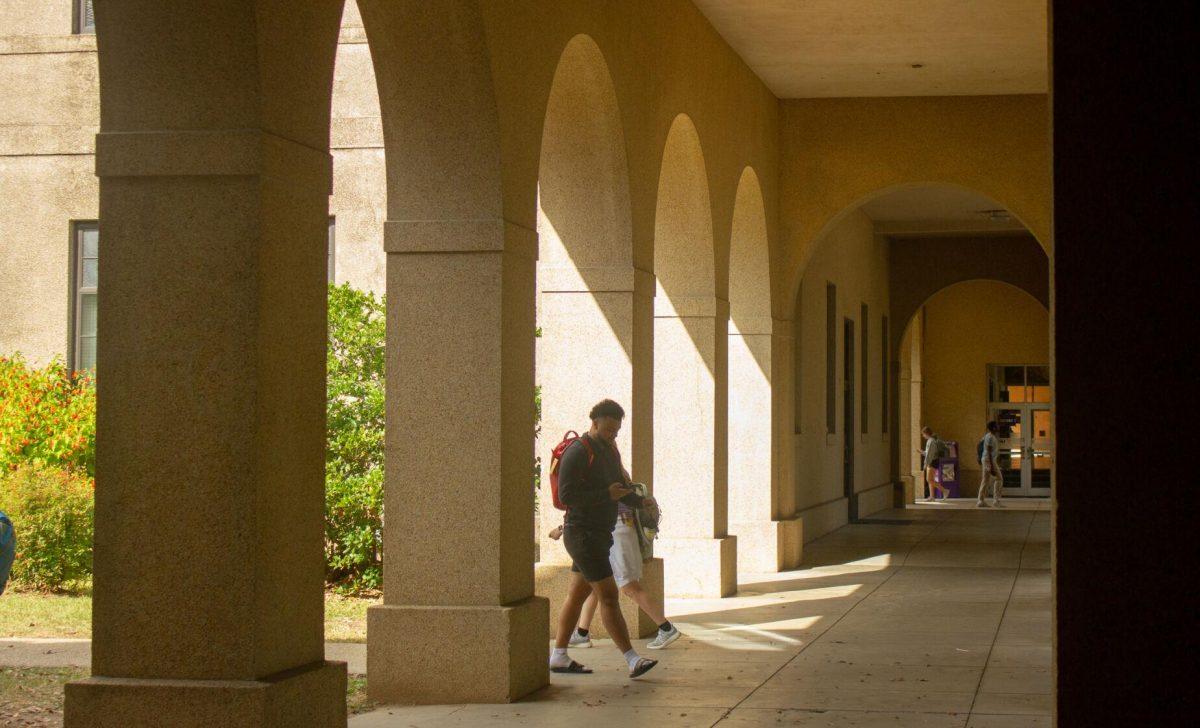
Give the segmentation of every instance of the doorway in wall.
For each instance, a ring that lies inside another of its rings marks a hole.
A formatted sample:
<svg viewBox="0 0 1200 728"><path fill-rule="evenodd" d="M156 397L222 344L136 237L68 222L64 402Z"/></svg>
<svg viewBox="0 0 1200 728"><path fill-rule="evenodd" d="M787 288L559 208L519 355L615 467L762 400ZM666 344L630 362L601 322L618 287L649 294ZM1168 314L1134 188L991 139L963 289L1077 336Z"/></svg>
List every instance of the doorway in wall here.
<svg viewBox="0 0 1200 728"><path fill-rule="evenodd" d="M998 461L1003 481L1003 495L1022 497L1049 497L1051 488L1051 462L1053 443L1051 397L1048 365L989 365L989 419L997 422L999 446Z"/></svg>
<svg viewBox="0 0 1200 728"><path fill-rule="evenodd" d="M855 378L854 373L855 353L854 349L855 337L854 321L846 317L843 330L844 346L843 375L844 387L843 408L844 412L843 423L844 461L843 473L844 495L848 504L848 520L852 523L858 520L858 510L854 484L855 462L854 458L855 424Z"/></svg>

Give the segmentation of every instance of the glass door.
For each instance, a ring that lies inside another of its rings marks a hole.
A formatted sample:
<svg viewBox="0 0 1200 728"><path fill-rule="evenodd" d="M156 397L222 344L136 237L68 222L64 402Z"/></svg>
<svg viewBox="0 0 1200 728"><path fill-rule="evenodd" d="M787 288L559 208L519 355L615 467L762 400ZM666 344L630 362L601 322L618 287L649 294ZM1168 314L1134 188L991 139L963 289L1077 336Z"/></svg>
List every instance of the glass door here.
<svg viewBox="0 0 1200 728"><path fill-rule="evenodd" d="M1001 471L1004 496L1049 497L1052 481L1051 470L1053 439L1049 367L1024 365L994 365L989 368L989 417L999 424L998 438L999 442L998 463Z"/></svg>

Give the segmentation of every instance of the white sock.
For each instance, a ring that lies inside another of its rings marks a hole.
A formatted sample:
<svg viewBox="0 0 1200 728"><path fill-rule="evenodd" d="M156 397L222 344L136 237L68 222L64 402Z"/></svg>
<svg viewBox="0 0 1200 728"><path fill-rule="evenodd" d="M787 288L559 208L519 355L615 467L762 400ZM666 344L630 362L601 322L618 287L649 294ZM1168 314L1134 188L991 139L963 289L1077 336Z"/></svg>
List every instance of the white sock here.
<svg viewBox="0 0 1200 728"><path fill-rule="evenodd" d="M558 648L553 648L549 663L551 667L565 667L569 666L571 662L571 658L569 657L567 648Z"/></svg>
<svg viewBox="0 0 1200 728"><path fill-rule="evenodd" d="M631 649L625 652L624 656L631 671L635 666L640 658L640 657L632 647Z"/></svg>

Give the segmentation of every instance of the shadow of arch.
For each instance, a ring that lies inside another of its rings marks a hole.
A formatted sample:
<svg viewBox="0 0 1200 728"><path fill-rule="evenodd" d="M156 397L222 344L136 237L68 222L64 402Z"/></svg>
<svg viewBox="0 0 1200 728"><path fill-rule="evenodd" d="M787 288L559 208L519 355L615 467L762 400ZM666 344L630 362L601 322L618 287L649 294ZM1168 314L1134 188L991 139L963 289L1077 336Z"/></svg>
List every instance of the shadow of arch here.
<svg viewBox="0 0 1200 728"><path fill-rule="evenodd" d="M925 188L946 188L960 190L982 195L996 201L997 207L1008 210L1014 219L1018 221L1040 245L1048 255L1050 244L1033 233L1018 212L1014 211L985 191L972 187L951 182L933 181L912 181L879 188L859 197L852 203L846 206L830 217L818 228L819 232L805 245L801 256L789 273L788 296L785 300L794 305L805 270L809 262L816 251L829 235L848 215L875 200L897 192Z"/></svg>
<svg viewBox="0 0 1200 728"><path fill-rule="evenodd" d="M632 221L625 142L616 91L600 46L590 37L581 33L566 43L553 76L544 119L538 172L537 223L539 258L537 265L537 321L542 333L537 343L536 375L542 398L542 432L535 450L544 458L566 430L582 431L590 407L603 398L613 398L627 407L628 421L618 440L627 463L631 462L633 431L642 424L634 413L634 299L639 277L633 266ZM541 508L542 534L561 523L561 514L548 507ZM542 551L542 561L560 561L567 557L560 545ZM544 480L541 504L549 503L548 480ZM643 288L649 280L641 276Z"/></svg>
<svg viewBox="0 0 1200 728"><path fill-rule="evenodd" d="M729 528L740 536L739 558L747 570L765 565L769 568L775 556L758 558L748 550L752 545L747 524L768 522L777 515L772 492L773 453L772 374L774 322L771 313L770 255L767 223L760 184L754 169L745 167L737 188L732 221L729 267L729 288L730 310L728 336L729 471L735 474L729 485Z"/></svg>

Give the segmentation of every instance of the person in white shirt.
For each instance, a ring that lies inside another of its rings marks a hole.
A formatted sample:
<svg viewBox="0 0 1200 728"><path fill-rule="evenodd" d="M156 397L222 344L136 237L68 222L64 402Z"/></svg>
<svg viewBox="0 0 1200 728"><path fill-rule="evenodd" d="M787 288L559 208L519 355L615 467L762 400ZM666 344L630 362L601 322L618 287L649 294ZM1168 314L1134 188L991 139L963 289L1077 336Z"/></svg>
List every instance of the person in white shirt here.
<svg viewBox="0 0 1200 728"><path fill-rule="evenodd" d="M982 474L976 507L987 507L988 503L985 499L990 487L992 494L992 507L1002 507L1002 480L998 464L999 443L996 434L999 428L998 423L994 421L989 421L986 426L987 430L981 442L980 462Z"/></svg>

